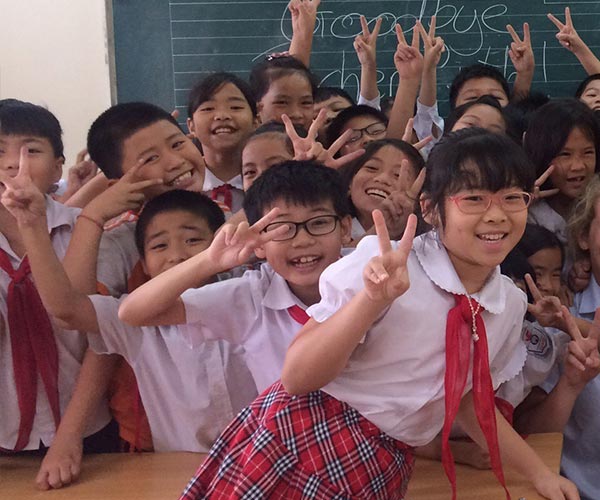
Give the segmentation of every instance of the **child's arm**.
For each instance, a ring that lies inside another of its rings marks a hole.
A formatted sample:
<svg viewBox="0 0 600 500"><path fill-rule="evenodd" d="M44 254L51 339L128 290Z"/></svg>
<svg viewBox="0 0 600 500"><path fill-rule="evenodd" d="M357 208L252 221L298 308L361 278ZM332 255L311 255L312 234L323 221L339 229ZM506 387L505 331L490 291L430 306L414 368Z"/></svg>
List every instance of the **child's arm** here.
<svg viewBox="0 0 600 500"><path fill-rule="evenodd" d="M390 304L409 288L409 280L407 262L416 228L416 218L413 214L409 217L406 229L397 249L393 250L381 211L375 210L373 216L380 247L380 255L371 259L363 271L364 289L359 292L345 305L324 322L320 323L312 319L307 322L292 342L287 351L281 378L284 388L291 394L300 394L319 389L335 378L345 367L351 354L373 323Z"/></svg>
<svg viewBox="0 0 600 500"><path fill-rule="evenodd" d="M513 88L512 97L521 98L525 97L529 94L534 75L535 63L533 51L531 43L530 32L528 23L523 23L523 41L509 23L506 27L511 36L513 41L509 50L509 56L517 73Z"/></svg>
<svg viewBox="0 0 600 500"><path fill-rule="evenodd" d="M549 13L548 17L553 24L557 27L559 31L556 35L556 37L562 46L573 53L578 59L588 74L589 75L600 73L600 60L595 56L591 50L579 36L574 27L571 17L570 8L566 6L565 11L565 22L564 24L553 15Z"/></svg>
<svg viewBox="0 0 600 500"><path fill-rule="evenodd" d="M436 23L436 16L431 17L429 32L426 32L422 24L419 23L418 28L424 43L424 48L423 69L421 79L421 85L418 100L423 106L432 107L437 104L437 68L442 54L445 50L444 42L442 38L435 35Z"/></svg>
<svg viewBox="0 0 600 500"><path fill-rule="evenodd" d="M377 84L376 45L382 22L382 18L377 19L372 32L370 32L365 16L361 15L360 20L362 29L362 33L356 37L353 45L361 66L360 95L363 101L375 101L379 96L379 92Z"/></svg>
<svg viewBox="0 0 600 500"><path fill-rule="evenodd" d="M110 182L103 173L98 173L95 177L82 186L78 191L65 201L65 205L77 208L83 208L90 202L106 190L110 186Z"/></svg>
<svg viewBox="0 0 600 500"><path fill-rule="evenodd" d="M508 423L496 408L496 416L498 440L502 462L508 465L528 479L534 486L539 494L547 498L556 499L578 500L579 496L575 485L570 481L549 469L539 457L531 448ZM472 392L469 392L462 398L456 421L478 445L487 450L487 442L481 430L475 413Z"/></svg>
<svg viewBox="0 0 600 500"><path fill-rule="evenodd" d="M186 320L185 307L180 297L183 292L204 283L211 277L219 272L241 265L253 254L255 248L267 242L278 235L283 228L264 233L263 229L277 217L279 209L273 209L251 227L245 221L236 226L227 223L219 230L209 248L153 278L128 295L119 308L119 319L133 326L185 324Z"/></svg>
<svg viewBox="0 0 600 500"><path fill-rule="evenodd" d="M408 120L414 116L414 108L423 69L423 57L419 50L419 28L420 22L417 20L413 32L412 42L410 47L406 42L401 26L397 23L396 28L398 43L396 52L394 56L394 61L399 77L399 81L393 106L391 112L386 137L402 139Z"/></svg>
<svg viewBox="0 0 600 500"><path fill-rule="evenodd" d="M293 32L289 50L290 55L301 61L307 68L310 66L310 59L312 47L314 31L316 23L316 13L321 0L291 0L288 5L291 15Z"/></svg>

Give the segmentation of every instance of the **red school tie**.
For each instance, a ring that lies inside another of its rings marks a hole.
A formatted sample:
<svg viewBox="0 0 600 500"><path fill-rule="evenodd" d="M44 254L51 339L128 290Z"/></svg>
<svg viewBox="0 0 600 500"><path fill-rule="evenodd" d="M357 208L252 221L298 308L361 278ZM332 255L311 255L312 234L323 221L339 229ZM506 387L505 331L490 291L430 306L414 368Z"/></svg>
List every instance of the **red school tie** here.
<svg viewBox="0 0 600 500"><path fill-rule="evenodd" d="M6 272L11 279L8 288L7 306L14 376L20 415L18 437L13 451L20 451L28 444L36 411L37 391L37 377L39 371L57 428L60 420L60 412L58 382L58 351L51 322L30 276L30 266L26 256L18 268L14 269L6 252L0 248L0 268Z"/></svg>
<svg viewBox="0 0 600 500"><path fill-rule="evenodd" d="M210 196L213 201L217 201L217 200L221 201L228 207L231 212L232 208L232 190L233 186L229 184L224 184L214 188L210 192ZM219 200L221 196L222 200Z"/></svg>
<svg viewBox="0 0 600 500"><path fill-rule="evenodd" d="M288 312L293 319L300 324L303 325L307 322L310 317L309 316L304 309L297 305L293 305L288 308Z"/></svg>
<svg viewBox="0 0 600 500"><path fill-rule="evenodd" d="M449 445L450 431L458 411L466 383L470 361L471 342L474 341L473 368L473 397L476 416L487 443L493 471L506 492L506 498L510 500L503 473L499 449L495 413L494 395L490 373L488 348L485 324L481 316L482 308L476 301L464 295L454 295L456 304L449 312L447 317L446 336L445 407L445 415L442 436L442 463L452 488L452 499L456 500L456 477L453 457Z"/></svg>

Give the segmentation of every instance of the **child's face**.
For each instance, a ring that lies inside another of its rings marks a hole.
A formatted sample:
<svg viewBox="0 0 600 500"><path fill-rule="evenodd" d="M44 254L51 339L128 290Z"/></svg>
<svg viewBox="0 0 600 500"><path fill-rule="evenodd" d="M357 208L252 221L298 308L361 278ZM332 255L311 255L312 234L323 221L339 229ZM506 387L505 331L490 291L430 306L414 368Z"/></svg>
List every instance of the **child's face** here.
<svg viewBox="0 0 600 500"><path fill-rule="evenodd" d="M323 126L318 132L321 137L324 136L327 128L333 119L343 110L351 106L353 104L341 96L335 95L323 101L314 104L314 118L317 117L321 109L326 109L326 120Z"/></svg>
<svg viewBox="0 0 600 500"><path fill-rule="evenodd" d="M204 102L194 111L192 119L188 119L187 124L191 133L195 135L205 149L213 149L217 151L224 151L239 148L248 135L255 129L256 120L248 103L240 89L232 83L226 83L216 91L210 100Z"/></svg>
<svg viewBox="0 0 600 500"><path fill-rule="evenodd" d="M343 155L353 152L365 147L367 143L377 140L384 139L386 134L386 125L372 116L368 115L354 117L348 121L342 131L342 133L349 129L353 129L353 133L348 141L340 148L340 153Z"/></svg>
<svg viewBox="0 0 600 500"><path fill-rule="evenodd" d="M350 242L351 217L347 216L337 223L334 230L330 233L318 236L311 236L304 227L298 229L296 235L291 239L283 241L271 241L256 249L255 253L260 258L265 258L275 271L286 280L292 292L308 306L319 300L318 284L320 276L327 266L339 259L342 245ZM325 215L335 215L334 207L330 200L307 206L293 204L289 204L282 200L277 200L267 211L277 206L281 211L279 215L274 222L304 222L314 217Z"/></svg>
<svg viewBox="0 0 600 500"><path fill-rule="evenodd" d="M551 162L554 167L554 172L550 175L550 179L554 187L559 189L561 194L569 198L574 199L579 198L594 173L596 165L596 151L594 143L581 129L576 128L571 131L563 148Z"/></svg>
<svg viewBox="0 0 600 500"><path fill-rule="evenodd" d="M544 296L558 296L561 284L561 273L562 269L561 260L562 254L560 248L545 248L531 255L527 260L535 272L535 279L536 285Z"/></svg>
<svg viewBox="0 0 600 500"><path fill-rule="evenodd" d="M183 189L191 191L201 191L203 186L205 167L203 158L196 146L183 133L177 126L166 120L160 120L138 131L124 141L122 148L122 169L124 173L142 161L138 174L138 180L162 179L163 183L158 185L152 186L144 191L146 198L151 199L159 194L175 189Z"/></svg>
<svg viewBox="0 0 600 500"><path fill-rule="evenodd" d="M307 78L303 75L299 73L293 73L272 81L267 92L258 104L259 116L262 123L266 123L271 121L282 122L281 117L282 114L287 114L293 123L302 126L308 130L312 122L313 116L313 97L311 85Z"/></svg>
<svg viewBox="0 0 600 500"><path fill-rule="evenodd" d="M522 188L515 187L501 190L495 193L484 190L470 190L460 191L451 197L447 197L444 203L445 215L445 223L442 229L438 221L434 224L440 228L440 236L459 277L465 286L469 283L477 283L481 285L493 269L501 263L518 242L524 233L527 217L527 209L516 212L507 212L495 199L484 213L476 214L468 214L461 211L453 200L465 195L472 196L493 194L500 196L510 193L522 191Z"/></svg>
<svg viewBox="0 0 600 500"><path fill-rule="evenodd" d="M580 100L593 110L595 111L600 110L600 79L596 79L589 82L584 91L580 97Z"/></svg>
<svg viewBox="0 0 600 500"><path fill-rule="evenodd" d="M208 248L214 236L208 225L207 221L202 217L184 210L174 210L159 213L148 224L144 238L144 256L142 260L145 273L152 278Z"/></svg>
<svg viewBox="0 0 600 500"><path fill-rule="evenodd" d="M265 171L274 165L293 159L293 155L289 151L286 146L284 135L279 133L264 134L252 139L244 148L242 154L242 174L244 191L247 191L255 180Z"/></svg>
<svg viewBox="0 0 600 500"><path fill-rule="evenodd" d="M402 161L408 157L392 145L386 145L374 153L372 157L367 160L354 176L350 185L350 197L356 209L361 220L370 220L371 214L374 209L380 208L381 204L397 187ZM416 178L416 173L411 167L408 182L412 184Z"/></svg>
<svg viewBox="0 0 600 500"><path fill-rule="evenodd" d="M50 142L47 138L43 137L24 135L8 135L0 134L0 170L5 174L14 177L18 174L19 170L21 148L25 145L28 149L28 156L29 168L33 183L43 193L48 193L52 185L60 179L64 160L62 157L55 157L54 151Z"/></svg>
<svg viewBox="0 0 600 500"><path fill-rule="evenodd" d="M505 134L506 130L506 125L503 117L500 111L494 107L483 104L478 104L470 107L453 126L452 131L455 131L467 128L478 127L483 128L491 132L496 133Z"/></svg>
<svg viewBox="0 0 600 500"><path fill-rule="evenodd" d="M496 98L502 107L506 106L508 103L508 98L500 82L492 78L486 77L468 79L460 89L457 96L455 106L457 107L468 102L473 101L484 95L490 95Z"/></svg>

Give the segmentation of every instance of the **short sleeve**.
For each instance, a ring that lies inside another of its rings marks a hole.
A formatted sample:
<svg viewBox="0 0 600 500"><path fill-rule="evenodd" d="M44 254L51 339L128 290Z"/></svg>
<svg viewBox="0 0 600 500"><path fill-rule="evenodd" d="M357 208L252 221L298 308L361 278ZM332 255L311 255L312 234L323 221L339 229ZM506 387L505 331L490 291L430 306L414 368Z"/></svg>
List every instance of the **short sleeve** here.
<svg viewBox="0 0 600 500"><path fill-rule="evenodd" d="M370 100L365 98L361 94L357 103L357 105L365 105L375 109L380 110L381 109L380 105L381 97L379 93L376 98Z"/></svg>
<svg viewBox="0 0 600 500"><path fill-rule="evenodd" d="M127 292L128 282L131 273L139 259L139 254L135 244L134 232L136 223L128 222L104 233L101 240L99 250L97 268L97 281L104 285L112 296L118 297Z"/></svg>

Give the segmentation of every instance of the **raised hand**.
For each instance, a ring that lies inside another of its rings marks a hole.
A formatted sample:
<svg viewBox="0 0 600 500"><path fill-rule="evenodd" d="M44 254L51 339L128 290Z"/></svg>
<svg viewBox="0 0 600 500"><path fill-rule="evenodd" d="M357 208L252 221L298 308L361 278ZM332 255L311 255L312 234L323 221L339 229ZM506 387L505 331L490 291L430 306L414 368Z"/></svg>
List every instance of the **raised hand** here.
<svg viewBox="0 0 600 500"><path fill-rule="evenodd" d="M95 176L98 170L97 165L90 158L89 160L87 149L82 149L77 155L76 164L68 169L67 184L69 191L73 193L75 192Z"/></svg>
<svg viewBox="0 0 600 500"><path fill-rule="evenodd" d="M424 71L434 68L438 65L441 58L441 54L446 51L444 41L440 36L436 37L435 33L436 27L436 17L432 16L430 23L429 31L426 31L421 22L419 22L414 26L419 30L422 41L423 39L424 51Z"/></svg>
<svg viewBox="0 0 600 500"><path fill-rule="evenodd" d="M288 8L291 14L292 28L295 33L305 33L308 29L311 33L314 28L318 9L321 0L291 0L288 5Z"/></svg>
<svg viewBox="0 0 600 500"><path fill-rule="evenodd" d="M12 177L6 172L0 172L0 181L4 186L4 191L2 194L1 201L4 206L15 218L19 225L30 225L45 220L46 207L45 198L33 181L30 172L29 155L27 145L20 148L19 169L16 176Z"/></svg>
<svg viewBox="0 0 600 500"><path fill-rule="evenodd" d="M567 354L564 361L564 367L563 372L567 379L570 385L581 388L600 373L600 355L598 351L598 342L600 335L600 309L597 309L592 326L591 326L587 337L583 336L572 317L567 308L563 306L563 314L566 322L567 332L573 340L569 341Z"/></svg>
<svg viewBox="0 0 600 500"><path fill-rule="evenodd" d="M419 28L420 22L416 21L413 33L411 45L407 44L404 34L400 25L397 23L395 28L398 42L397 49L394 55L394 63L400 79L413 79L420 80L424 65L423 56L419 51L420 43Z"/></svg>
<svg viewBox="0 0 600 500"><path fill-rule="evenodd" d="M555 165L550 165L542 175L535 181L534 186L534 190L533 194L534 200L540 199L553 196L559 193L560 190L557 188L550 189L542 191L541 187L549 177L555 169Z"/></svg>
<svg viewBox="0 0 600 500"><path fill-rule="evenodd" d="M362 33L356 36L353 45L361 66L367 66L376 67L376 46L377 38L379 34L382 22L382 18L378 18L376 21L372 33L370 30L367 22L365 16L361 15L360 20L362 29Z"/></svg>
<svg viewBox="0 0 600 500"><path fill-rule="evenodd" d="M566 332L566 326L564 314L564 309L559 298L555 296L544 296L537 287L533 279L530 274L525 274L525 281L529 289L534 300L534 304L528 304L527 308L529 313L533 315L541 326L558 328Z"/></svg>
<svg viewBox="0 0 600 500"><path fill-rule="evenodd" d="M513 65L518 73L533 73L535 66L535 61L531 41L529 25L526 21L523 25L523 39L521 39L513 27L509 23L506 27L512 39L511 45L509 51L509 56Z"/></svg>
<svg viewBox="0 0 600 500"><path fill-rule="evenodd" d="M561 45L575 54L587 48L587 46L580 37L574 28L569 7L565 7L565 23L563 23L551 13L547 14L548 19L556 26L559 31L556 35L556 37Z"/></svg>
<svg viewBox="0 0 600 500"><path fill-rule="evenodd" d="M402 139L403 141L408 143L413 145L414 148L418 150L422 149L426 145L433 140L433 136L430 135L419 141L414 144L412 144L413 133L414 118L410 118L407 122Z"/></svg>
<svg viewBox="0 0 600 500"><path fill-rule="evenodd" d="M410 285L407 262L415 235L417 221L414 213L409 216L403 236L395 250L393 249L383 215L379 210L373 210L373 219L379 243L380 255L374 257L368 262L363 271L363 280L365 284L365 292L371 300L379 302L391 302L404 293Z"/></svg>
<svg viewBox="0 0 600 500"><path fill-rule="evenodd" d="M300 137L297 133L292 122L288 116L283 113L282 120L285 126L286 132L292 143L294 150L294 159L299 161L306 160L315 160L333 169L337 169L359 157L364 153L364 149L360 149L335 159L336 154L346 142L352 131L350 129L346 131L326 150L317 139L319 129L323 127L327 119L327 110L321 109L318 115L313 121L305 138Z"/></svg>

